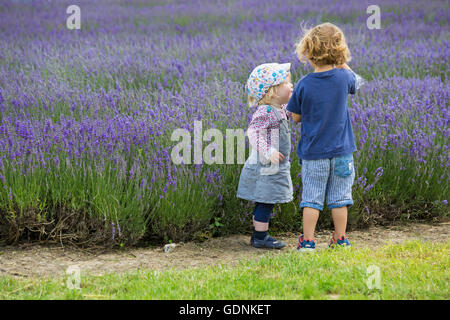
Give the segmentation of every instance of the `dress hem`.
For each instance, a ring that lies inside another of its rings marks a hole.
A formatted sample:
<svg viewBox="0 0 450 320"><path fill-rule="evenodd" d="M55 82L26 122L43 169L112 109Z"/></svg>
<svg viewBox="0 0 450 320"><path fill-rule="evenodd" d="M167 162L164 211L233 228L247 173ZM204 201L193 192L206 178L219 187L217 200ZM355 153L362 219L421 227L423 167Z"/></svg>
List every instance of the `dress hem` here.
<svg viewBox="0 0 450 320"><path fill-rule="evenodd" d="M278 200L274 202L275 201L267 201L267 199L253 199L241 197L242 196L237 195L237 199L238 198L245 200L257 202L262 203L273 204L284 203L288 203L293 201L293 197L289 199L283 200Z"/></svg>

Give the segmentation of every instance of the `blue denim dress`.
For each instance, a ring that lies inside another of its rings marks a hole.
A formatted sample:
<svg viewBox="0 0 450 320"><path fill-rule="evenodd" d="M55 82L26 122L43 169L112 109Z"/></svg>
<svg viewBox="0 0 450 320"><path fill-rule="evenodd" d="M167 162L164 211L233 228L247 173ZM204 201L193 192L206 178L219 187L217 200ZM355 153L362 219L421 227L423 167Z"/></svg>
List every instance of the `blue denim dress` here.
<svg viewBox="0 0 450 320"><path fill-rule="evenodd" d="M280 124L279 137L279 150L285 157L278 165L268 164L263 164L260 160L260 156L257 151L257 161L250 161L250 158L246 161L241 172L237 193L237 197L243 199L256 202L272 204L279 203L287 203L293 201L293 187L290 172L291 165L289 159L291 148L291 132L288 120L281 118L276 108L271 108L270 111L274 112Z"/></svg>

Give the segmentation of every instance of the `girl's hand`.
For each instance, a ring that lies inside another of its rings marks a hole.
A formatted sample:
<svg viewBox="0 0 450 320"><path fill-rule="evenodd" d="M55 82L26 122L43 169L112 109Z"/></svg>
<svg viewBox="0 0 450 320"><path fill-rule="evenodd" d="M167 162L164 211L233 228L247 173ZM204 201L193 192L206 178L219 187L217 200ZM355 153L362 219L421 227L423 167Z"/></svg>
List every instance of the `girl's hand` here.
<svg viewBox="0 0 450 320"><path fill-rule="evenodd" d="M276 165L277 164L283 161L285 157L281 152L279 152L275 151L277 152L273 152L270 158L271 163Z"/></svg>

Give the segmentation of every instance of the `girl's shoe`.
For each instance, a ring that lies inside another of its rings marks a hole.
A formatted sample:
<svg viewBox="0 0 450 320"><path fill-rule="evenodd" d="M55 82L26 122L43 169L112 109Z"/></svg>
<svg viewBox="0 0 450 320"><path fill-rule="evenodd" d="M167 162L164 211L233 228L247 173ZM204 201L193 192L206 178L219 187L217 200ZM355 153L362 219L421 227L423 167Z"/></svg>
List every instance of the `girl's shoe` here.
<svg viewBox="0 0 450 320"><path fill-rule="evenodd" d="M343 247L351 247L351 245L346 235L344 235L339 239L336 240L334 237L334 231L332 237L332 238L329 244L330 249L331 248L334 248L338 246Z"/></svg>
<svg viewBox="0 0 450 320"><path fill-rule="evenodd" d="M314 252L315 250L315 246L316 244L314 240L306 240L304 239L304 235L302 234L299 238L299 243L297 247L297 251L302 252Z"/></svg>
<svg viewBox="0 0 450 320"><path fill-rule="evenodd" d="M261 248L276 249L280 249L286 246L286 245L283 241L279 241L275 239L272 238L267 234L263 240L256 239L256 238L252 236L250 242L251 245L256 248Z"/></svg>

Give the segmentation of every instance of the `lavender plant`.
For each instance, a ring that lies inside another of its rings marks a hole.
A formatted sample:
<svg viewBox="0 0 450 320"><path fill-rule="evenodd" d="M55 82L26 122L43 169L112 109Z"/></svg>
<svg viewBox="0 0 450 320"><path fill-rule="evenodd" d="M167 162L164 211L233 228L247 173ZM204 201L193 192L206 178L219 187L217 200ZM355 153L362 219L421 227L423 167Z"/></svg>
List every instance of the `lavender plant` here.
<svg viewBox="0 0 450 320"><path fill-rule="evenodd" d="M251 206L235 197L241 164L172 164L170 153L175 143L170 138L174 129L183 128L193 134L194 121L202 121L203 128L247 128L253 111L247 107L243 85L253 67L268 61L291 62L294 82L312 70L298 61L293 49L303 23L312 25L325 21L336 23L344 30L352 53L351 67L366 79L367 83L348 101L358 149L355 156L357 175L354 187L355 204L350 214L350 228L376 222L383 223L402 218L429 219L448 216L449 154L449 131L448 86L449 44L448 9L443 1L405 1L400 4L380 0L382 29L369 31L366 26L368 1L248 1L244 2L195 0L171 3L139 1L76 1L82 12L81 30L68 30L65 25L67 1L2 1L0 7L0 239L16 242L28 233L34 237L84 244L98 243L133 244L142 239L188 240L203 234L213 221L221 221L220 234L246 231L250 227ZM282 230L296 230L300 223L296 202L277 209L273 222ZM301 176L294 148L300 137L300 127L293 127L292 175L296 201L301 199Z"/></svg>

